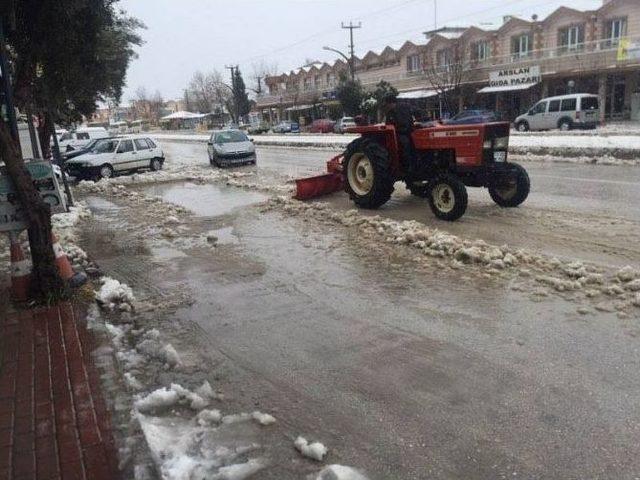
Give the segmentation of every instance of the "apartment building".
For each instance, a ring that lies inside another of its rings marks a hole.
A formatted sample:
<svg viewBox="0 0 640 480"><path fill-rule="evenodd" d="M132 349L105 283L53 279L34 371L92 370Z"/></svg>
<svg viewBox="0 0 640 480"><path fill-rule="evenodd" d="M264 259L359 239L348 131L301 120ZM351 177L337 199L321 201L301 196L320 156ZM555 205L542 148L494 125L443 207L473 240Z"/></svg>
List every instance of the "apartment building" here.
<svg viewBox="0 0 640 480"><path fill-rule="evenodd" d="M501 25L489 29L476 26L463 28L447 27L425 33L424 41L408 41L398 48L387 47L378 52L371 51L355 59L356 76L366 88L372 88L381 80L390 81L400 92L400 97L416 104L438 117L440 89L434 86L434 75L455 68L460 69L459 81L450 87L455 90L458 109L473 106L481 106L499 111L512 120L541 97L572 92L594 93L600 96L602 120L608 119L640 121L640 2L636 0L605 0L597 10L581 11L562 6L545 18L524 19L505 16ZM265 117L274 121L291 117L308 116L310 112L322 112L322 108L335 103L335 87L341 74L348 72L347 64L340 60L332 64L315 63L281 75L266 78L268 92L257 99L257 107Z"/></svg>

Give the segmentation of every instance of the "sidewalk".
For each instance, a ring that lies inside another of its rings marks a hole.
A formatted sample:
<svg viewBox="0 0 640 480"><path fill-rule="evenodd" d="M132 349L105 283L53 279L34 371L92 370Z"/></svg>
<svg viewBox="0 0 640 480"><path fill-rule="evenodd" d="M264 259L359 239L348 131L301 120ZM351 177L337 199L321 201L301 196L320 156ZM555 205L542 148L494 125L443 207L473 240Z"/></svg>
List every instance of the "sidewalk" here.
<svg viewBox="0 0 640 480"><path fill-rule="evenodd" d="M99 375L91 360L92 340L84 324L84 319L79 319L70 303L64 303L58 306L18 312L0 319L0 480L52 479L95 480L119 478L117 463L117 453L111 431L109 415L101 392Z"/></svg>

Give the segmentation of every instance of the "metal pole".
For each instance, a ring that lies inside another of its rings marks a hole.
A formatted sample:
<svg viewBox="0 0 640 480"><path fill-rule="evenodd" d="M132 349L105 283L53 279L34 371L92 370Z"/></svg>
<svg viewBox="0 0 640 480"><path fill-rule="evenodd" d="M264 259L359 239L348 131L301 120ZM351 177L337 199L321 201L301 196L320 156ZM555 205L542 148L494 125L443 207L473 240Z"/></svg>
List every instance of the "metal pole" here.
<svg viewBox="0 0 640 480"><path fill-rule="evenodd" d="M33 157L35 159L39 159L41 158L38 140L34 125L33 124L33 118L31 110L27 108L26 112L27 118L27 123L29 132L32 151Z"/></svg>
<svg viewBox="0 0 640 480"><path fill-rule="evenodd" d="M3 27L3 18L0 17L0 68L2 77L3 89L5 96L5 101L7 109L7 115L11 134L15 142L19 144L19 137L14 105L13 100L12 89L8 64L5 55L5 41Z"/></svg>
<svg viewBox="0 0 640 480"><path fill-rule="evenodd" d="M50 121L51 119L50 115L47 111L45 123L50 127L49 134L53 136L53 154L54 162L60 167L62 179L66 197L67 197L67 207L71 207L74 206L72 193L70 189L67 177L63 167L63 163L61 157L59 145L53 122Z"/></svg>
<svg viewBox="0 0 640 480"><path fill-rule="evenodd" d="M355 80L355 61L354 63L355 58L354 39L353 30L361 28L361 23L355 25L350 21L348 26L344 23L341 24L341 28L350 30L350 57L349 62L351 77L352 81Z"/></svg>

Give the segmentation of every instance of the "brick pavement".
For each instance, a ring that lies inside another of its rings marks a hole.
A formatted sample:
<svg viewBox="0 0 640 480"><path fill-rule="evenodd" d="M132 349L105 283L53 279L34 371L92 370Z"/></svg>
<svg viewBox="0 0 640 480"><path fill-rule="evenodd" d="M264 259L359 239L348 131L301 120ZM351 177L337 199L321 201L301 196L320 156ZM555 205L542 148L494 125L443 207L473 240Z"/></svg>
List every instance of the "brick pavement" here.
<svg viewBox="0 0 640 480"><path fill-rule="evenodd" d="M118 479L117 452L112 434L109 414L101 392L99 375L90 356L95 344L91 334L86 328L84 316L77 314L71 303L66 302L54 307L26 310L6 315L0 321L0 480L53 479L73 480L80 479L93 480Z"/></svg>

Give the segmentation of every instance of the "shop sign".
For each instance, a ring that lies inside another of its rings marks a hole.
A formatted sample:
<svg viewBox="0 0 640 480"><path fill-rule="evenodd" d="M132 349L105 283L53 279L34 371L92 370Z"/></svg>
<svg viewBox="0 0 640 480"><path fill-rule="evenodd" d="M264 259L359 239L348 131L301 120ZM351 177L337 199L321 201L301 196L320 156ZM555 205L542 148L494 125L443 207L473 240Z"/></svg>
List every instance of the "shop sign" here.
<svg viewBox="0 0 640 480"><path fill-rule="evenodd" d="M24 163L31 176L35 187L39 192L43 200L51 206L51 213L57 213L66 212L66 204L64 195L62 194L51 164L47 161L40 161ZM5 231L19 231L27 228L27 223L12 182L6 173L4 167L0 167L0 232Z"/></svg>
<svg viewBox="0 0 640 480"><path fill-rule="evenodd" d="M617 56L617 61L640 60L640 41L634 41L627 38L624 38L619 41Z"/></svg>
<svg viewBox="0 0 640 480"><path fill-rule="evenodd" d="M540 66L527 66L529 67L503 69L498 71L490 72L489 77L489 87L512 87L524 85L533 85L541 81Z"/></svg>

